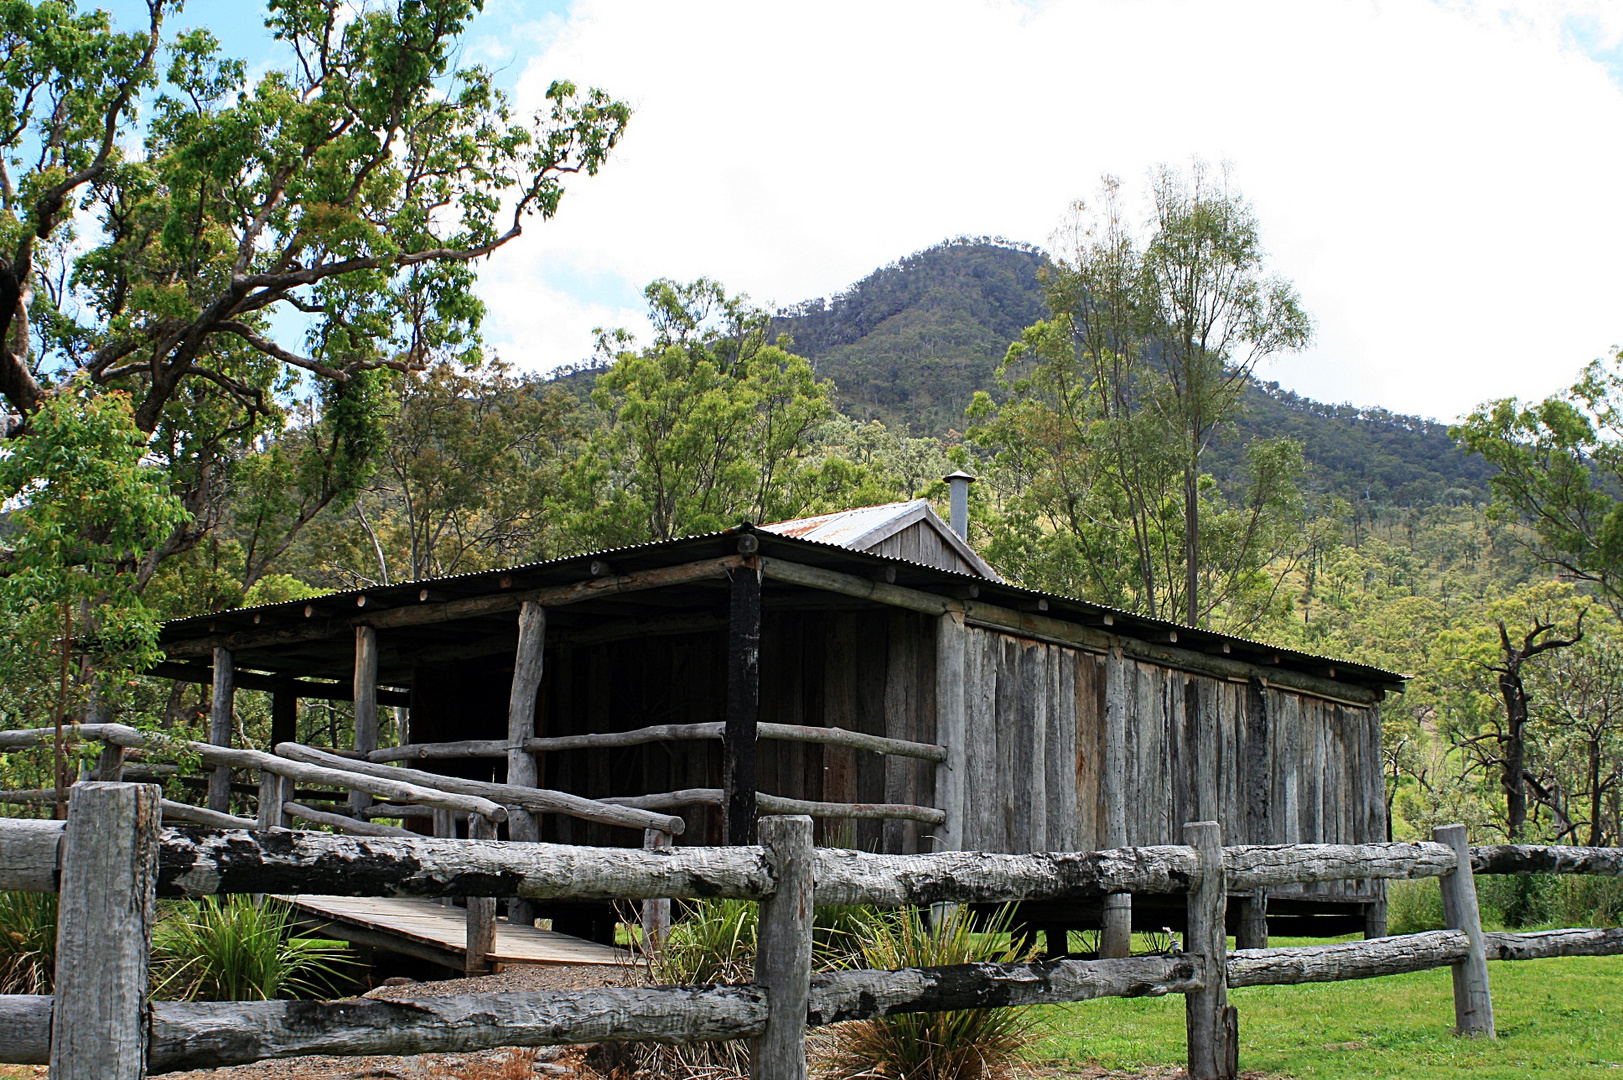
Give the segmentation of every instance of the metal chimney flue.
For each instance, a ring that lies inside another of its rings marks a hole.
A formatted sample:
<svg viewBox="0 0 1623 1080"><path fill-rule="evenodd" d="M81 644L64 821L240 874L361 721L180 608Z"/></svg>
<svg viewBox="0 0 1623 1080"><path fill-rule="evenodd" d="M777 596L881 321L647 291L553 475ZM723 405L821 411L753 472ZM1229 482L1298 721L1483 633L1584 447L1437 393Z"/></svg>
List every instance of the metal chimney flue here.
<svg viewBox="0 0 1623 1080"><path fill-rule="evenodd" d="M973 476L960 470L943 478L949 484L950 494L950 509L949 524L952 530L967 542L969 521L968 502L969 485L977 479Z"/></svg>

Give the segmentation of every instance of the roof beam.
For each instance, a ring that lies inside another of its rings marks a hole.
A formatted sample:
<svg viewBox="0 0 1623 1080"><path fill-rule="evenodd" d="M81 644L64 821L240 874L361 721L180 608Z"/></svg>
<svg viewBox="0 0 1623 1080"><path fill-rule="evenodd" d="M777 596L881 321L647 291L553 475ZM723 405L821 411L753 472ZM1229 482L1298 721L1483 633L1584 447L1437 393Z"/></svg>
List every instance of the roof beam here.
<svg viewBox="0 0 1623 1080"><path fill-rule="evenodd" d="M302 641L336 638L350 634L353 626L364 625L382 629L429 625L517 611L527 601L553 608L621 594L705 580L721 580L729 570L742 565L742 557L735 555L562 585L442 601L424 600L416 604L380 609L346 618L329 616L305 626L240 630L161 644L170 657L198 657L211 654L216 647L244 650ZM317 600L305 606L306 618L314 619Z"/></svg>

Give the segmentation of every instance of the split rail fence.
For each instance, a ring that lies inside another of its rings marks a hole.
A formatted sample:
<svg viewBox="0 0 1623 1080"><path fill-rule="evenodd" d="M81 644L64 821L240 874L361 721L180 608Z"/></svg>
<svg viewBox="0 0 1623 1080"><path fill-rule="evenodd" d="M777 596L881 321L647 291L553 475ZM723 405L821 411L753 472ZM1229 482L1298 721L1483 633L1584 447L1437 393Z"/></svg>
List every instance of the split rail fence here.
<svg viewBox="0 0 1623 1080"><path fill-rule="evenodd" d="M1623 849L1511 846L1468 848L1463 826L1440 827L1430 843L1223 847L1216 822L1189 823L1184 844L1075 853L887 855L813 847L809 817L766 817L756 846L644 850L402 836L365 837L321 832L163 828L160 791L151 785L87 782L72 787L67 821L0 819L0 888L60 892L55 996L0 996L0 1061L50 1064L55 1080L135 1080L149 1073L310 1054L406 1054L584 1042L753 1040L755 1080L804 1080L807 1027L911 1012L1071 1002L1109 996L1185 994L1190 1074L1198 1080L1236 1075L1237 1019L1226 998L1229 987L1342 980L1453 966L1457 1032L1493 1037L1486 960L1623 953L1623 930L1565 930L1526 934L1482 933L1472 872L1623 874ZM588 900L730 897L761 901L755 982L751 985L490 993L389 1001L148 1002L148 954L156 897L298 892L435 897L462 895ZM1088 899L1123 893L1186 894L1189 925L1182 952L1172 955L875 971L811 972L813 904L916 905ZM1293 883L1438 877L1450 929L1363 942L1227 952L1223 922L1229 894Z"/></svg>
<svg viewBox="0 0 1623 1080"><path fill-rule="evenodd" d="M453 839L462 818L470 839L494 839L496 826L506 821L512 839L537 840L534 815L557 814L597 824L641 830L646 849L670 848L687 823L672 811L694 805L727 806L729 793L722 789L696 788L644 796L592 799L523 782L493 783L404 768L395 762L508 756L533 765L531 754L548 751L629 746L658 741L723 739L725 723L652 726L625 732L508 741L488 740L404 745L363 754L326 750L294 742L280 742L272 753L171 738L118 724L89 724L0 732L0 750L50 745L56 739L101 741L103 750L95 775L103 783L123 780L130 752L190 755L211 772L211 783L235 769L257 775L257 819L247 819L218 810L165 799L161 802L162 819L227 829L285 829L300 821L354 835L413 837L420 833L372 820L376 818L431 818L434 836ZM815 743L936 762L946 760L945 747L826 727L759 723L759 738ZM769 815L908 820L939 826L947 815L940 809L915 805L817 802L754 792L755 809ZM488 971L496 930L495 903L490 897L465 896L467 925L465 969L470 975ZM643 928L648 941L660 942L671 917L668 900L643 904ZM46 804L66 801L68 792L0 792L0 802ZM341 800L322 811L307 804L315 796ZM513 914L522 922L531 914L520 903ZM317 787L301 794L296 783ZM519 778L534 781L533 769Z"/></svg>

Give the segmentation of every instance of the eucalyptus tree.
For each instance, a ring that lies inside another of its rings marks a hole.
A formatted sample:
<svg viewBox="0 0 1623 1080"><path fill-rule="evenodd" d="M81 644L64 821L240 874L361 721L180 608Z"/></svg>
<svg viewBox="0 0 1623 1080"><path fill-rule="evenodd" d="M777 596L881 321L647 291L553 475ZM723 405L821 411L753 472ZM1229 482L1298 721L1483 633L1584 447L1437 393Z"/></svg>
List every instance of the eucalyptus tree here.
<svg viewBox="0 0 1623 1080"><path fill-rule="evenodd" d="M227 523L243 536L242 587L252 586L324 507L349 504L373 471L392 405L383 374L478 355L483 307L474 290L477 263L519 238L527 222L555 214L570 175L596 173L622 135L630 110L601 91L553 82L540 113L519 117L486 69L457 65L459 38L482 5L476 0L269 0L266 25L293 62L250 79L244 60L225 56L207 29L169 30L178 2L150 0L144 26L124 33L101 11L80 12L63 0L8 0L0 10L0 388L12 411L6 433L26 437L43 398L69 374L131 395L133 417L188 513L139 570L143 584L162 562Z"/></svg>
<svg viewBox="0 0 1623 1080"><path fill-rule="evenodd" d="M1268 271L1256 216L1250 204L1230 186L1226 169L1214 176L1197 161L1187 178L1163 165L1154 182L1155 229L1143 253L1143 305L1165 383L1164 412L1178 427L1183 484L1186 622L1198 626L1205 611L1200 601L1201 459L1223 422L1232 416L1258 363L1270 355L1307 344L1312 326L1292 285Z"/></svg>
<svg viewBox="0 0 1623 1080"><path fill-rule="evenodd" d="M1060 253L1045 277L1052 318L1030 328L1011 348L1000 372L1002 402L982 394L971 408L972 438L993 454L994 485L1005 489L1009 529L994 541L1008 570L1162 617L1203 625L1218 611L1236 628L1249 624L1280 578L1263 570L1288 548L1303 509L1296 484L1304 467L1299 446L1286 440L1261 440L1247 448L1245 490L1224 493L1201 469L1212 439L1236 413L1255 368L1265 357L1306 343L1312 328L1291 285L1268 272L1255 214L1244 198L1197 163L1188 179L1165 167L1155 175L1149 230L1134 228L1119 182L1107 176L1096 209L1078 203L1059 238Z"/></svg>

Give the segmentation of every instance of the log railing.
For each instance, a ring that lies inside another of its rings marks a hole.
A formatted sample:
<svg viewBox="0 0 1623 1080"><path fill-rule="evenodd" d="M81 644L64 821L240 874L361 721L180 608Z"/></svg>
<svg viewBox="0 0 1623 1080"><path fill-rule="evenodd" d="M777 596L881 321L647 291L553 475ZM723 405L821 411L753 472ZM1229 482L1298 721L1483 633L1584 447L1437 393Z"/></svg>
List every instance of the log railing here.
<svg viewBox="0 0 1623 1080"><path fill-rule="evenodd" d="M1186 994L1191 1075L1201 1080L1234 1075L1236 1018L1227 988L1365 978L1448 965L1455 971L1457 1031L1493 1036L1486 960L1623 953L1623 930L1566 930L1527 934L1483 934L1476 916L1473 864L1614 875L1623 874L1623 849L1586 849L1572 859L1534 847L1469 849L1461 826L1438 829L1432 843L1222 847L1215 822L1186 825L1187 845L1072 853L888 855L813 848L808 818L763 818L759 845L719 848L599 848L422 837L161 828L156 787L86 782L72 787L67 822L0 819L0 888L61 892L56 996L0 996L0 1061L49 1064L58 1080L129 1080L156 1072L309 1054L391 1054L617 1040L680 1042L755 1038L757 1080L803 1080L806 1026L910 1012L1068 1002L1107 996ZM388 1002L145 1002L147 945L156 897L293 892L404 896L460 896L476 889L487 896L576 900L732 897L762 900L755 986L473 994ZM1183 894L1190 910L1183 952L1166 956L810 974L811 906L820 903L894 905L1046 899L1085 900L1123 892ZM1227 951L1222 924L1229 894L1288 882L1438 877L1451 927L1444 931L1316 947Z"/></svg>
<svg viewBox="0 0 1623 1080"><path fill-rule="evenodd" d="M756 729L760 739L822 744L869 751L885 755L911 757L934 762L946 761L947 750L942 746L866 734L835 727L759 722ZM528 753L626 747L662 741L718 740L724 737L725 723L719 721L707 723L653 725L627 731L525 739L521 748ZM516 745L504 740L467 740L462 741L410 744L376 750L367 755L371 761L382 762L418 759L503 758Z"/></svg>

